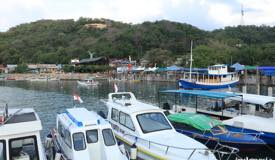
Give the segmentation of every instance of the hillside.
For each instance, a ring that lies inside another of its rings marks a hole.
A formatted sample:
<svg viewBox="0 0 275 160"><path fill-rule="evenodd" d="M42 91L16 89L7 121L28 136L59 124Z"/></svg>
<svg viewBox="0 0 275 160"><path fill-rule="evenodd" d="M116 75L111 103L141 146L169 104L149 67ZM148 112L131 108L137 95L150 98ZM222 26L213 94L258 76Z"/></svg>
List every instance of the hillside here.
<svg viewBox="0 0 275 160"><path fill-rule="evenodd" d="M109 58L125 58L131 56L136 59L143 58L149 60L152 64L157 63L159 66L173 64L177 58L181 58L181 65L186 65L190 50L190 39L194 40L194 64L198 67L204 67L211 64L220 63L228 63L237 61L244 64L253 65L275 65L275 28L266 26L248 26L228 27L210 32L202 30L188 24L166 21L146 22L136 25L123 23L105 19L97 19L81 18L77 21L71 20L42 20L30 23L19 25L10 29L9 31L0 33L0 63L10 64L21 63L69 63L70 59L75 58L88 58L87 51L97 52L97 56L106 56Z"/></svg>

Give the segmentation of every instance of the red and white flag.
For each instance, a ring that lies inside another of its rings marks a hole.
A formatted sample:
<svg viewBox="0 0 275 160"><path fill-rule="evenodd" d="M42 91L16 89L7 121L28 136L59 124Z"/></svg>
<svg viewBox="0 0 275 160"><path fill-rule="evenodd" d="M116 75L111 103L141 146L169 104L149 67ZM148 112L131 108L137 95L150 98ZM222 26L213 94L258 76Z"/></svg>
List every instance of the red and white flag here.
<svg viewBox="0 0 275 160"><path fill-rule="evenodd" d="M78 101L79 103L83 103L83 101L79 95L75 94L73 96L74 101Z"/></svg>

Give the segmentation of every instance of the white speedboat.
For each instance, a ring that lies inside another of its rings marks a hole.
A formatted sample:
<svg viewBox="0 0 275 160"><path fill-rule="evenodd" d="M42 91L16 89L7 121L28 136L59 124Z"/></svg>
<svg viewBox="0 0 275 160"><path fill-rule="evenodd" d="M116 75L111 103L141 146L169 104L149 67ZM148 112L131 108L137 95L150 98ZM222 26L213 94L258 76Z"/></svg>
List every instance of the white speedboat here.
<svg viewBox="0 0 275 160"><path fill-rule="evenodd" d="M97 86L99 84L97 80L96 82L93 78L88 78L84 80L78 80L77 83L79 86L89 87L92 86Z"/></svg>
<svg viewBox="0 0 275 160"><path fill-rule="evenodd" d="M137 158L147 160L163 159L182 160L207 160L216 159L214 155L206 146L195 140L179 133L176 131L167 119L162 109L155 106L138 101L135 97L133 93L127 92L119 92L117 93L110 93L107 101L104 101L108 108L108 114L107 118L113 127L116 138L126 146L125 148L129 151L132 159L136 158L134 154L130 151L137 148Z"/></svg>
<svg viewBox="0 0 275 160"><path fill-rule="evenodd" d="M63 113L57 115L56 125L56 129L52 129L47 139L46 144L47 151L48 157L53 158L56 160L62 159L79 160L127 160L126 156L122 153L118 146L115 138L110 124L100 116L93 112L91 112L84 108L71 108L73 109L68 109Z"/></svg>
<svg viewBox="0 0 275 160"><path fill-rule="evenodd" d="M40 132L42 128L41 122L38 116L34 110L30 108L18 109L8 109L6 106L5 109L0 111L0 160L46 160L46 155L45 157L43 146L40 137Z"/></svg>

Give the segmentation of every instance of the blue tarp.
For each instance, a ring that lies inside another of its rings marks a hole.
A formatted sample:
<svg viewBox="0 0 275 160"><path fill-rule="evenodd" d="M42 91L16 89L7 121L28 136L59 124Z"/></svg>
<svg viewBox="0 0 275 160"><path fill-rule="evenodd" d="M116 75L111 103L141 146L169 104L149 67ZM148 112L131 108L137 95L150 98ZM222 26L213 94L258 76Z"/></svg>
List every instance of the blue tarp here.
<svg viewBox="0 0 275 160"><path fill-rule="evenodd" d="M222 99L225 98L234 97L241 96L239 95L234 93L224 92L216 92L212 91L196 90L165 90L163 91L159 91L162 93L172 93L185 94L197 96L201 96L205 97L216 98Z"/></svg>
<svg viewBox="0 0 275 160"><path fill-rule="evenodd" d="M259 66L258 69L259 71L260 69L261 73L267 76L275 76L275 66Z"/></svg>
<svg viewBox="0 0 275 160"><path fill-rule="evenodd" d="M238 63L236 63L230 66L230 67L235 69L235 71L240 71L244 70L245 67L242 65Z"/></svg>

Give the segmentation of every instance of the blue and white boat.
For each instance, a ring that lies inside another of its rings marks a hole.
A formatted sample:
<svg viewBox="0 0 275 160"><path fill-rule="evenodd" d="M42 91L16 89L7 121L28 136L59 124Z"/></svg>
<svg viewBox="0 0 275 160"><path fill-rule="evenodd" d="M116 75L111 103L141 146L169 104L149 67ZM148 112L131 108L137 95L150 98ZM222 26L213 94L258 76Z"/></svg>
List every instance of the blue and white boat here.
<svg viewBox="0 0 275 160"><path fill-rule="evenodd" d="M219 120L210 117L205 115L193 113L177 113L168 115L168 118L175 128L179 132L195 139L206 145L210 148L216 148L219 144L228 146L239 149L241 151L253 151L261 149L265 146L265 142L259 138L260 134L253 134L244 133L240 131L233 131L224 126L224 124Z"/></svg>
<svg viewBox="0 0 275 160"><path fill-rule="evenodd" d="M239 79L237 73L233 72L228 72L228 68L227 65L221 64L216 64L218 65L209 66L206 73L192 72L192 69L190 69L190 73L184 74L184 78L180 79L178 83L179 83L179 87L185 89L205 89L203 90L216 89L229 88L234 86L238 83Z"/></svg>
<svg viewBox="0 0 275 160"><path fill-rule="evenodd" d="M227 65L222 64L212 65L214 66L209 66L206 73L192 72L192 65L193 61L192 50L193 41L191 41L190 63L190 68L189 72L184 72L183 78L178 81L179 87L179 88L188 89L202 89L206 90L213 89L218 89L229 88L236 85L238 83L239 79L237 73L233 72L228 72L228 68Z"/></svg>
<svg viewBox="0 0 275 160"><path fill-rule="evenodd" d="M235 131L239 131L247 133L254 133L256 134L260 132L264 133L260 136L270 147L275 147L275 109L274 110L275 104L275 97L258 95L250 94L241 94L243 98L243 103L247 105L247 109L243 109L244 114L239 115L227 120L223 121L227 126L230 129Z"/></svg>
<svg viewBox="0 0 275 160"><path fill-rule="evenodd" d="M56 124L56 128L52 129L48 137L46 142L47 156L49 159L62 160L102 160L126 160L128 159L124 153L120 149L115 138L110 124L104 119L98 115L94 112L90 112L85 108L72 108L65 111L65 112L57 115Z"/></svg>
<svg viewBox="0 0 275 160"><path fill-rule="evenodd" d="M197 90L166 90L159 92L165 94L172 94L175 99L174 105L167 105L167 102L164 103L163 108L173 113L184 112L199 113L208 115L222 119L227 128L232 131L241 132L252 134L261 134L260 138L265 141L266 144L270 146L275 147L275 114L274 110L275 104L275 97L259 95L251 94L240 93L226 92L220 92ZM186 97L193 97L196 103L192 105L185 102ZM178 104L175 102L181 102Z"/></svg>

